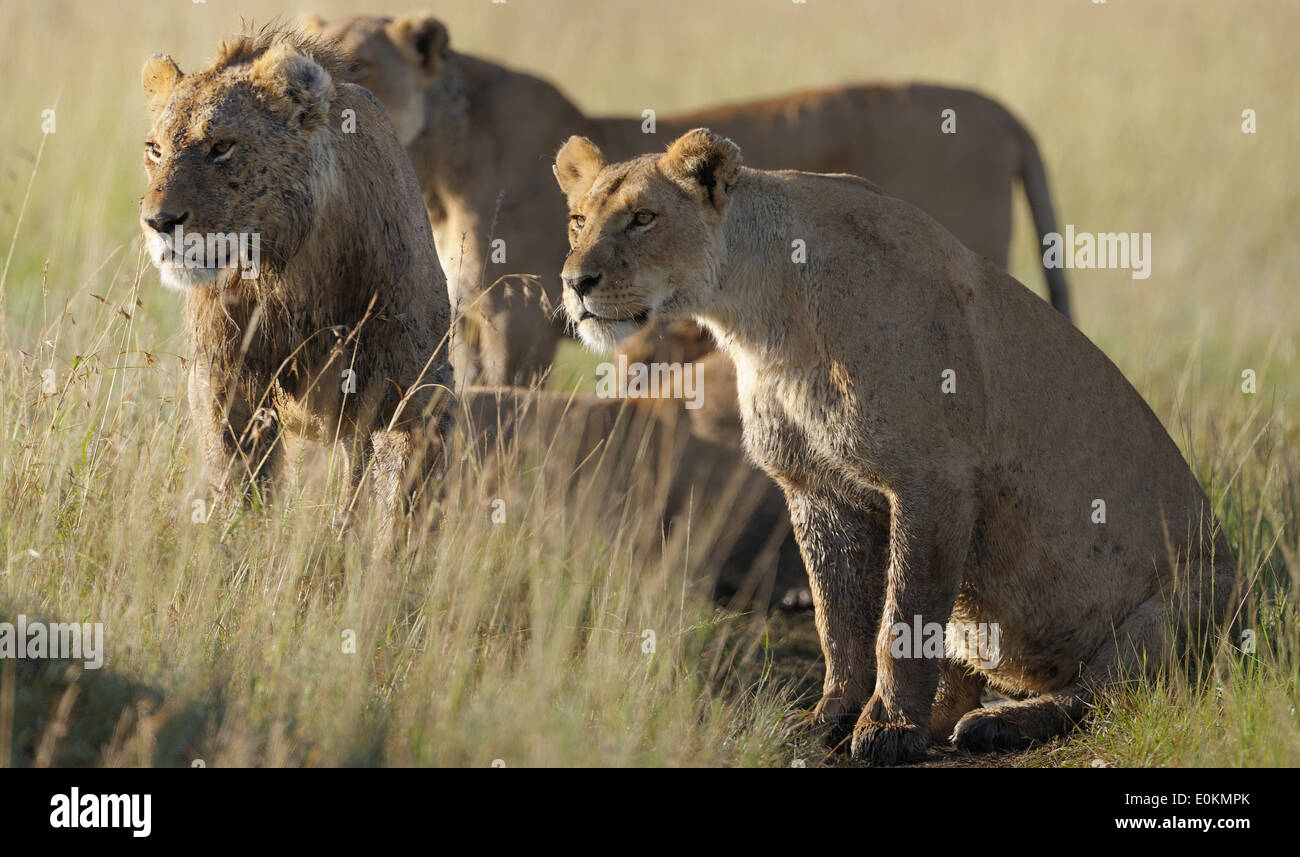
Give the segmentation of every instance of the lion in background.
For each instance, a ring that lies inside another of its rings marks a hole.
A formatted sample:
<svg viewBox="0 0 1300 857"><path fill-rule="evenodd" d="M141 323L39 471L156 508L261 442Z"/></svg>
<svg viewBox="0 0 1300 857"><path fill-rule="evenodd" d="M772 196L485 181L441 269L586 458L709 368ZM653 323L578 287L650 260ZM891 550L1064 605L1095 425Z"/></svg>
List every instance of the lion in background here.
<svg viewBox="0 0 1300 857"><path fill-rule="evenodd" d="M711 335L692 321L678 320L649 326L621 342L617 353L627 358L628 366L662 364L691 367L698 372L699 395L695 407L688 408L679 402L683 419L688 422L693 436L714 446L713 454L728 467L745 473L750 509L734 513L742 523L739 535L718 572L714 595L728 600L751 591L770 592L769 604L788 610L804 610L813 606L808 581L783 496L776 484L743 456L742 426L737 404L735 365L724 353L715 351Z"/></svg>
<svg viewBox="0 0 1300 857"><path fill-rule="evenodd" d="M185 75L168 56L154 55L141 74L152 124L143 152L149 187L140 203L140 224L164 284L184 292L184 321L193 357L188 393L207 475L220 502L239 496L249 479L265 489L284 457L281 433L321 442L345 441L353 483L370 474L384 532L392 533L408 482L435 466L450 417L445 405L452 378L445 345L450 315L447 293L414 173L382 107L366 89L340 80L342 64L332 48L296 32L269 29L223 41L210 67ZM183 233L257 235L259 255L253 276L202 248L191 258ZM356 118L351 133L340 127L346 116Z"/></svg>
<svg viewBox="0 0 1300 857"><path fill-rule="evenodd" d="M620 498L632 491L642 523L657 520L663 526L639 528L644 553L660 553L665 537L687 543L692 551L691 567L706 570L694 580L735 605L753 604L763 607L790 595L784 539L789 527L776 528L784 513L784 498L770 496L771 480L745 464L737 443L721 444L700 431L687 410L670 400L602 397L514 387L470 387L459 389L453 460L467 463L475 478L468 480L479 494L504 500L507 506L536 502L533 481L539 475L562 489L546 496L563 494L566 511L584 516L618 505Z"/></svg>
<svg viewBox="0 0 1300 857"><path fill-rule="evenodd" d="M337 43L349 60L352 78L374 92L388 110L418 174L457 316L454 362L459 383L524 384L549 367L565 328L557 311L561 285L554 280L565 250L545 169L559 143L574 133L586 135L614 157L632 157L648 145L642 117L587 117L549 82L452 49L446 26L428 13L400 17L354 16L328 24L316 16L304 16L305 28ZM748 142L751 165L861 174L933 215L969 247L1005 268L1011 234L1012 188L1022 182L1039 237L1056 230L1051 197L1038 147L1025 127L1000 104L975 92L945 87L909 84L836 87L658 119L657 134L669 138L701 124ZM1068 294L1062 270L1045 269L1052 304L1068 316ZM941 133L944 110L955 110L957 133ZM801 235L794 225L785 246Z"/></svg>
<svg viewBox="0 0 1300 857"><path fill-rule="evenodd" d="M826 668L822 697L810 720L836 734L851 728L853 756L880 765L921 758L932 736L972 751L1016 748L1064 734L1082 720L1095 689L1154 671L1208 643L1240 593L1237 568L1205 494L1157 417L1109 359L1069 322L995 265L966 248L932 218L858 177L747 169L735 142L698 128L675 140L667 151L609 165L593 141L573 136L558 153L553 170L569 207L570 252L563 269L564 309L588 345L608 350L654 318L692 317L705 326L735 363L746 451L783 489L808 572ZM807 262L791 261L788 238L796 226L808 242ZM984 708L979 701L986 685L1016 700ZM927 626L939 628L939 647L930 647Z"/></svg>

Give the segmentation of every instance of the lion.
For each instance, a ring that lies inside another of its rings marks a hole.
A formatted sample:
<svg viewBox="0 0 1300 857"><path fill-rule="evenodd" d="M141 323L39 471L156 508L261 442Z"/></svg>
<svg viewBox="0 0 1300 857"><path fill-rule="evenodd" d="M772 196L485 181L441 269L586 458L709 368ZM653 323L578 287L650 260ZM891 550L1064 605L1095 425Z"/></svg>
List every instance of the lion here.
<svg viewBox="0 0 1300 857"><path fill-rule="evenodd" d="M221 505L253 489L268 490L284 455L281 434L322 442L344 441L354 486L369 472L384 532L390 531L416 469L432 473L451 416L445 405L453 379L444 344L450 317L448 297L413 170L382 107L366 89L340 80L341 61L332 48L294 31L268 29L223 41L211 66L186 76L169 56L154 55L141 73L152 125L143 150L148 188L140 203L140 225L163 284L184 294L184 323L193 355L188 392L208 481ZM251 236L252 253L223 254L213 235Z"/></svg>
<svg viewBox="0 0 1300 857"><path fill-rule="evenodd" d="M778 606L784 610L804 610L811 607L811 594L782 493L775 483L742 456L742 432L737 403L735 367L725 354L713 350L712 338L707 331L693 322L681 319L649 326L621 342L616 353L625 359L630 372L636 366L668 365L697 373L698 396L689 407L682 401L682 417L688 421L693 437L716 446L715 452L729 468L747 472L747 494L752 502L752 511L735 513L740 529L739 536L720 563L714 593L718 598L729 601L747 592L766 591L770 593L769 606Z"/></svg>
<svg viewBox="0 0 1300 857"><path fill-rule="evenodd" d="M587 117L555 87L539 78L451 49L447 27L428 14L400 17L356 16L329 23L314 15L304 17L304 27L337 43L350 60L354 79L376 94L392 116L419 176L459 323L455 362L460 383L502 384L525 383L549 367L564 329L558 309L560 286L552 277L563 261L564 246L547 189L550 179L543 166L570 132L586 135L614 157L631 157L645 149L648 125L643 117ZM1041 156L1030 132L998 102L968 90L917 84L833 87L656 120L653 132L669 139L700 124L749 142L751 165L862 174L934 216L969 247L1005 268L1011 234L1012 189L1017 179L1023 184L1039 238L1056 230L1052 200ZM1052 304L1069 316L1068 291L1062 269L1045 269ZM947 110L953 111L956 133L943 133ZM546 275L540 280L507 276L514 274Z"/></svg>
<svg viewBox="0 0 1300 857"><path fill-rule="evenodd" d="M677 319L663 322L640 330L621 343L617 352L627 357L629 363L680 363L697 362L714 353L715 345L708 331L691 320Z"/></svg>
<svg viewBox="0 0 1300 857"><path fill-rule="evenodd" d="M934 219L857 176L751 169L732 140L701 127L680 136L664 152L610 164L592 140L574 135L561 148L552 167L569 207L570 253L562 269L564 309L586 344L606 351L656 318L692 317L704 325L735 364L745 450L783 490L808 573L826 668L822 697L809 719L837 739L850 727L852 756L873 764L897 764L924 756L932 736L972 752L1016 748L1064 734L1082 721L1091 695L1100 687L1146 673L1207 641L1237 595L1238 571L1208 499L1158 418L1110 360L1067 320L988 259L968 249ZM986 685L1015 700L984 708L979 701ZM789 252L791 234L806 238L807 260L794 263Z"/></svg>
<svg viewBox="0 0 1300 857"><path fill-rule="evenodd" d="M700 432L687 411L668 399L615 398L514 387L469 387L458 391L455 460L465 462L479 478L468 480L478 492L511 506L532 501L537 489L520 474L541 474L562 487L568 513L586 516L611 507L619 496L634 490L645 551L659 551L665 535L691 546L694 584L735 606L751 602L762 607L790 598L790 608L801 606L787 579L784 537L789 528L780 494L772 501L769 478L747 465L737 443L722 444Z"/></svg>

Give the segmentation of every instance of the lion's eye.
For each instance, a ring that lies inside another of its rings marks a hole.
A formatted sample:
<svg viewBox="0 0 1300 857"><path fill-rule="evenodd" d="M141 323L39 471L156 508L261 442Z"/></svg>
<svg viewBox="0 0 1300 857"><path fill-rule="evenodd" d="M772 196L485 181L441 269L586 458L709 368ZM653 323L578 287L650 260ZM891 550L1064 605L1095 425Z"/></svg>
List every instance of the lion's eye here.
<svg viewBox="0 0 1300 857"><path fill-rule="evenodd" d="M656 215L652 212L644 210L640 210L634 213L633 221L636 225L643 226L649 225L651 223L655 220Z"/></svg>
<svg viewBox="0 0 1300 857"><path fill-rule="evenodd" d="M585 224L585 216L577 214L572 214L570 217L570 223L573 228L578 230L582 229Z"/></svg>
<svg viewBox="0 0 1300 857"><path fill-rule="evenodd" d="M146 156L151 162L160 163L162 158L161 148L155 142L145 142L145 148Z"/></svg>
<svg viewBox="0 0 1300 857"><path fill-rule="evenodd" d="M235 143L231 141L222 141L212 145L210 153L213 160L218 162L223 161L230 157L235 147Z"/></svg>

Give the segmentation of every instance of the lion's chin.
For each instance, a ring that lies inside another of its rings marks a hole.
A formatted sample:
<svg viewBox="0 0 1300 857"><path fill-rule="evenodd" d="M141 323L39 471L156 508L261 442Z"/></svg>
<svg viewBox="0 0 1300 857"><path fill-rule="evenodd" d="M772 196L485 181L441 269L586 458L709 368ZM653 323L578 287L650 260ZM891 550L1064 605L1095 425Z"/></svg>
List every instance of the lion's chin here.
<svg viewBox="0 0 1300 857"><path fill-rule="evenodd" d="M194 289L210 287L220 274L228 273L228 268L187 267L183 265L167 264L157 265L160 275L160 279L164 287L180 292L184 292Z"/></svg>
<svg viewBox="0 0 1300 857"><path fill-rule="evenodd" d="M581 340L588 348L603 353L615 351L622 341L640 330L645 325L632 320L613 320L590 317L581 321L578 326L578 333Z"/></svg>

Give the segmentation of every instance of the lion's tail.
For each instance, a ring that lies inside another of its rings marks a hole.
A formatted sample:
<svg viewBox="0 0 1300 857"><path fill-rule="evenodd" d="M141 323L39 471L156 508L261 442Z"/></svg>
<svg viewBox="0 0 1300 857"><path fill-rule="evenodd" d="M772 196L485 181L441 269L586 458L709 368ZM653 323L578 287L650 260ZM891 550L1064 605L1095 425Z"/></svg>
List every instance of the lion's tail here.
<svg viewBox="0 0 1300 857"><path fill-rule="evenodd" d="M1021 123L1015 121L1021 140L1020 175L1039 240L1038 247L1041 255L1045 235L1058 231L1045 168L1032 135ZM1050 300L1053 307L1067 318L1071 317L1067 284L1062 267L1045 267L1044 271Z"/></svg>

